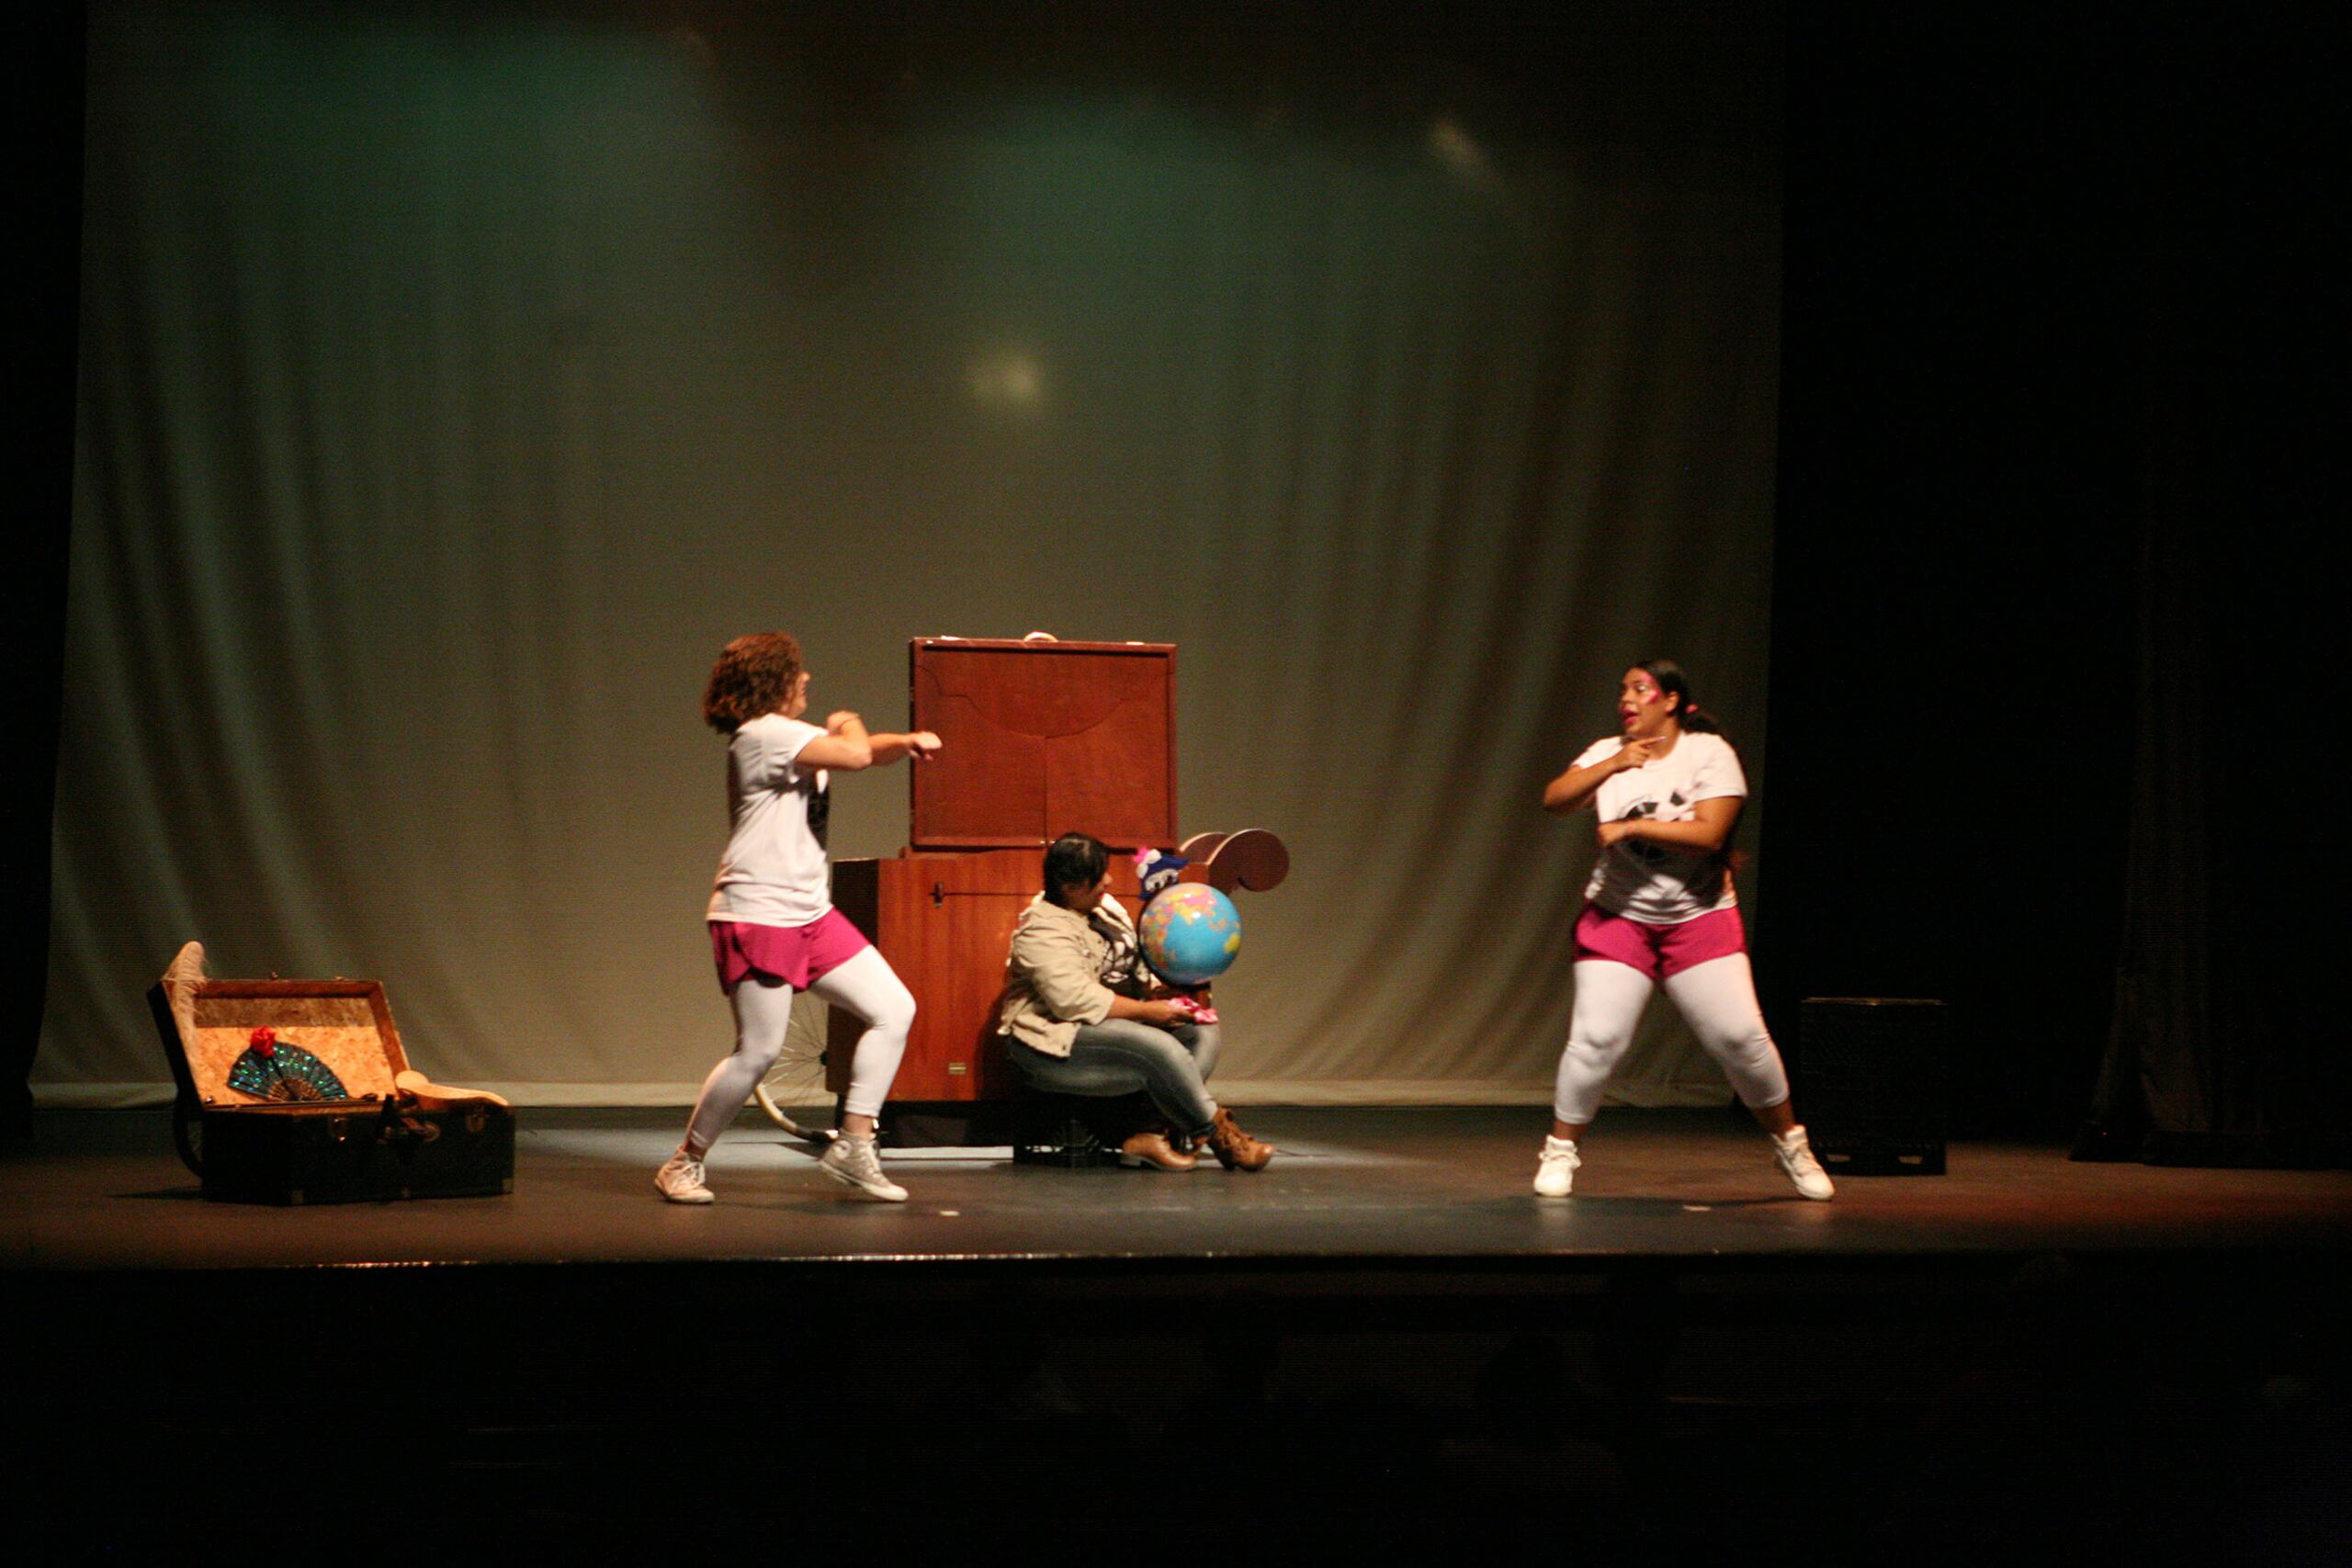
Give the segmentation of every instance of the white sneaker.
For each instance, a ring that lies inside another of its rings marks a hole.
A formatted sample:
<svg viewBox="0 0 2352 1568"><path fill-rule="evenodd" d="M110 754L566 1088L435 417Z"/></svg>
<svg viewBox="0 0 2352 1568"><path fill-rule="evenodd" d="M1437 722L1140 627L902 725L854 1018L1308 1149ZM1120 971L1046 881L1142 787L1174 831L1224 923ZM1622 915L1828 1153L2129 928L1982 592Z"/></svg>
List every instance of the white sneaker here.
<svg viewBox="0 0 2352 1568"><path fill-rule="evenodd" d="M906 1190L890 1181L881 1169L873 1137L837 1136L820 1159L820 1168L831 1178L879 1201L904 1202L909 1195Z"/></svg>
<svg viewBox="0 0 2352 1568"><path fill-rule="evenodd" d="M1826 1201L1834 1195L1834 1185L1811 1150L1804 1128L1800 1124L1784 1134L1774 1134L1772 1140L1776 1162L1802 1196L1809 1200Z"/></svg>
<svg viewBox="0 0 2352 1568"><path fill-rule="evenodd" d="M690 1204L707 1204L715 1201L715 1194L706 1184L705 1162L689 1156L682 1146L657 1172L655 1181L657 1188L669 1201Z"/></svg>
<svg viewBox="0 0 2352 1568"><path fill-rule="evenodd" d="M1575 1172L1581 1165L1577 1141L1547 1135L1533 1184L1533 1192L1542 1197L1565 1197L1570 1194Z"/></svg>

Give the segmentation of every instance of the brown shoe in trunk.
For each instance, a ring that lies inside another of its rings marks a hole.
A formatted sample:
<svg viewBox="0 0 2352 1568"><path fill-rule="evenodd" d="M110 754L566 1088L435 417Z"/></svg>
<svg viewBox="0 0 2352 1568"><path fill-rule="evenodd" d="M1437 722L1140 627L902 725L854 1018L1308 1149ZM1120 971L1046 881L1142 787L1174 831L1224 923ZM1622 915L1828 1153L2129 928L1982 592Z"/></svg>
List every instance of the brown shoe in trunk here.
<svg viewBox="0 0 2352 1568"><path fill-rule="evenodd" d="M1207 1135L1209 1145L1221 1164L1229 1169L1260 1170L1267 1165L1276 1151L1274 1146L1251 1137L1236 1124L1227 1111L1220 1106Z"/></svg>

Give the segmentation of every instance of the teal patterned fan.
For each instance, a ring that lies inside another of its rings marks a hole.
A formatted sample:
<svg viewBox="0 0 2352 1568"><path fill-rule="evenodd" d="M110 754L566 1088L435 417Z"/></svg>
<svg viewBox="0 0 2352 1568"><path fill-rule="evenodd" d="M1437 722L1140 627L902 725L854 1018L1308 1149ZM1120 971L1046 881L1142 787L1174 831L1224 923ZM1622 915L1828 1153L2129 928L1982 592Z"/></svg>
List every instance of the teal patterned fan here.
<svg viewBox="0 0 2352 1568"><path fill-rule="evenodd" d="M289 1042L278 1039L274 1030L266 1026L254 1030L247 1048L233 1063L227 1077L230 1088L274 1100L315 1100L349 1099L348 1093L334 1071L311 1053Z"/></svg>

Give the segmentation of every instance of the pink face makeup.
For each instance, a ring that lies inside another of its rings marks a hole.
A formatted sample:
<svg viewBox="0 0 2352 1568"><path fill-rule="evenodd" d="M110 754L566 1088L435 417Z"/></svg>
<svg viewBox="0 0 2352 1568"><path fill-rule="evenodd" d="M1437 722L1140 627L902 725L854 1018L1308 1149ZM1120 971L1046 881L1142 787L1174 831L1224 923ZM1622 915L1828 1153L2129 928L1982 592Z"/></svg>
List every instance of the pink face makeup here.
<svg viewBox="0 0 2352 1568"><path fill-rule="evenodd" d="M1618 708L1622 731L1630 738L1644 738L1658 734L1673 713L1674 702L1645 670L1629 670L1621 686Z"/></svg>

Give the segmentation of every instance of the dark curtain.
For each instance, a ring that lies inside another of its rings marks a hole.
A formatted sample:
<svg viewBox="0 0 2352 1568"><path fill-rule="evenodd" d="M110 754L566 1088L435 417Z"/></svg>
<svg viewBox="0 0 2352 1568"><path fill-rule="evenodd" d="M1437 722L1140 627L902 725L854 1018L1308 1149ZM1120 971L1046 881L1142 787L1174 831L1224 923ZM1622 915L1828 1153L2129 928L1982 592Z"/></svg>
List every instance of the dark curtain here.
<svg viewBox="0 0 2352 1568"><path fill-rule="evenodd" d="M1951 1027L1951 1133L2064 1135L2081 1117L2110 1004L2130 752L2131 538L2135 513L2136 231L2142 209L2138 147L2115 114L2113 29L2059 14L2035 20L2036 48L2014 49L2015 28L1971 10L1890 7L1792 13L1787 191L1788 277L1773 621L1774 812L1759 856L1773 893L1757 933L1758 982L1793 1066L1802 1116L1808 1071L1797 1023L1806 996L1940 999Z"/></svg>
<svg viewBox="0 0 2352 1568"><path fill-rule="evenodd" d="M2222 25L2183 23L2141 66L2148 158L2169 174L2148 214L2141 406L2144 484L2137 535L2132 763L2123 932L2109 1045L2078 1156L2184 1164L2314 1165L2344 1162L2345 1029L2326 1002L2340 958L2341 838L2327 761L2341 650L2338 574L2317 564L2341 532L2342 493L2323 456L2341 440L2344 381L2339 345L2314 329L2313 312L2339 291L2313 242L2312 197L2327 141L2322 91L2294 28L2259 16Z"/></svg>
<svg viewBox="0 0 2352 1568"><path fill-rule="evenodd" d="M2314 240L2334 96L2301 20L2278 14L2186 10L2129 19L2100 6L1792 12L1788 144L1786 318L1773 641L1774 817L1761 847L1774 895L1757 943L1769 1017L1792 1020L1804 996L1930 996L1951 1004L1954 1132L2064 1135L2084 1125L2083 1151L2194 1160L2322 1158L2345 1091L2340 1029L2326 1018L2342 865L2325 748L2335 714L2336 577L2325 567L2342 502L2325 452L2340 440L2343 373L2335 338L2317 324L2338 291Z"/></svg>
<svg viewBox="0 0 2352 1568"><path fill-rule="evenodd" d="M0 653L7 661L0 684L0 728L12 753L0 769L0 919L10 935L0 972L0 1139L25 1135L30 1129L29 1076L39 1038L48 948L48 896L70 511L81 178L83 6L41 2L20 10L7 27L6 121L12 192L5 302L10 392L7 434L16 511L0 539Z"/></svg>

